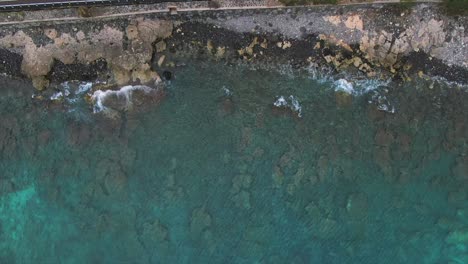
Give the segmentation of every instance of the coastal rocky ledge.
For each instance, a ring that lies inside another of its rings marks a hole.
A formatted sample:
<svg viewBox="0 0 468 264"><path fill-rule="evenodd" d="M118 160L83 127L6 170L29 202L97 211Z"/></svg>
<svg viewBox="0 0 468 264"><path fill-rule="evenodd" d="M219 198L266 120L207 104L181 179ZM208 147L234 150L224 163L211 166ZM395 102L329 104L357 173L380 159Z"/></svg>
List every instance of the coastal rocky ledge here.
<svg viewBox="0 0 468 264"><path fill-rule="evenodd" d="M179 58L188 56L232 63L250 63L258 65L290 65L296 68L319 68L335 74L345 73L365 78L390 79L405 81L415 78L437 78L463 85L468 84L468 16L448 16L441 11L436 4L419 4L409 7L396 4L371 4L367 5L303 7L294 7L267 9L218 9L184 12L173 14L159 12L102 18L85 18L73 20L21 23L0 26L0 55L3 61L0 72L10 76L30 79L33 86L40 91L47 89L50 85L70 80L98 81L108 88L130 84L154 84L160 82L161 78L170 78Z"/></svg>

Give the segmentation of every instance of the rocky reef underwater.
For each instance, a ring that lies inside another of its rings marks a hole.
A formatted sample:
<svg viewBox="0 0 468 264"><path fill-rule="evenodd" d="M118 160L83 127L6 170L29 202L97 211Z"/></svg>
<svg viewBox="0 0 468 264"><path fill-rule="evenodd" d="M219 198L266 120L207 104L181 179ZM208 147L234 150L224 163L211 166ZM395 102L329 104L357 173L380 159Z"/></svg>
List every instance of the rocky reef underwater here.
<svg viewBox="0 0 468 264"><path fill-rule="evenodd" d="M174 72L172 80L162 82L160 90L143 86L126 86L115 92L89 94L96 98L92 106L78 95L92 89L92 84L85 82L66 82L48 104L31 99L32 88L23 81L6 80L2 91L0 133L1 146L0 259L2 263L253 263L463 263L467 261L468 213L467 90L441 82L396 83L326 78L285 68L280 71L257 69L244 65L233 66L203 61L192 61Z"/></svg>
<svg viewBox="0 0 468 264"><path fill-rule="evenodd" d="M341 11L331 17L329 7L295 8L181 14L171 18L151 16L25 26L13 25L0 28L0 54L3 59L0 95L0 263L440 263L468 263L468 90L465 40L466 17L448 17L425 5L419 5L413 10L375 5L370 7L336 7ZM393 19L371 20L380 14L387 14Z"/></svg>

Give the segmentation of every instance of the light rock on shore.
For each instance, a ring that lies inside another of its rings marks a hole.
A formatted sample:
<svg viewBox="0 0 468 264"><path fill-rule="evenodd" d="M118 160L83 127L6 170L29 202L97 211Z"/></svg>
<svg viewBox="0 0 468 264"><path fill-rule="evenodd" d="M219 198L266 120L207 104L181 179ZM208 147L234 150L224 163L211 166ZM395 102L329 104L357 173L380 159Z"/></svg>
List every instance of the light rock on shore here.
<svg viewBox="0 0 468 264"><path fill-rule="evenodd" d="M271 63L292 64L298 67L317 66L367 77L388 79L394 77L409 81L418 71L423 77L440 76L450 81L463 82L468 74L467 50L468 37L465 33L468 21L464 16L458 18L444 14L437 5L419 4L405 10L397 6L390 5L307 7L247 10L218 10L196 15L198 19L193 19L196 12L185 12L169 18L167 14L142 12L138 15L82 20L52 24L39 23L29 26L10 26L0 29L0 50L13 54L14 59L21 55L21 74L32 80L35 87L41 91L48 86L58 65L58 73L63 68L78 70L82 67L102 63L104 70L95 70L92 66L90 72L100 72L92 78L102 77L109 85L126 85L130 83L150 84L160 80L153 67L161 68L177 66L173 56L196 56L209 55L211 59L235 62L240 60L267 65ZM18 72L17 67L9 72ZM80 78L80 74L74 74L75 78ZM455 72L450 67L458 67ZM65 74L64 79L70 78Z"/></svg>
<svg viewBox="0 0 468 264"><path fill-rule="evenodd" d="M49 84L47 77L54 64L55 59L66 65L77 63L88 64L103 58L107 63L113 74L111 82L122 85L132 82L139 82L143 84L159 81L159 75L151 69L150 64L153 52L153 42L167 38L171 35L173 27L172 22L161 20L139 20L132 21L125 32L110 26L104 26L101 30L85 33L81 30L75 33L61 33L53 28L44 29L44 35L53 42L43 45L37 45L32 38L22 30L0 38L0 48L13 49L24 57L21 66L22 73L31 79L35 88L39 90L45 89ZM126 37L129 41L127 48L123 45Z"/></svg>

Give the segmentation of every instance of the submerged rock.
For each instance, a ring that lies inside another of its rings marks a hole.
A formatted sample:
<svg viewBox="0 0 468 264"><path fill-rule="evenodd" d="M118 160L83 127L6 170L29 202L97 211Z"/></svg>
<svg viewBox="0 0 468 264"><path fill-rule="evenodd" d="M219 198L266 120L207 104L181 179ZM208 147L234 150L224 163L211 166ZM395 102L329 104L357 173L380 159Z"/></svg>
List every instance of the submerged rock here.
<svg viewBox="0 0 468 264"><path fill-rule="evenodd" d="M143 224L143 228L141 236L146 247L151 248L157 246L168 239L168 231L166 227L158 220L160 219L157 219L151 222L147 222Z"/></svg>
<svg viewBox="0 0 468 264"><path fill-rule="evenodd" d="M19 135L20 129L16 118L10 116L6 116L1 119L0 126L0 154L2 154L6 157L13 155L16 149L17 145L17 136Z"/></svg>
<svg viewBox="0 0 468 264"><path fill-rule="evenodd" d="M349 107L352 103L353 99L352 95L346 92L342 91L338 91L336 92L335 93L335 99L337 106L342 107Z"/></svg>
<svg viewBox="0 0 468 264"><path fill-rule="evenodd" d="M231 192L233 193L237 193L242 189L249 189L252 182L252 176L248 174L241 174L236 176L235 176L232 181L232 187Z"/></svg>
<svg viewBox="0 0 468 264"><path fill-rule="evenodd" d="M49 130L42 130L37 136L37 141L39 146L44 146L44 145L48 144L49 141L52 135L52 132Z"/></svg>
<svg viewBox="0 0 468 264"><path fill-rule="evenodd" d="M237 207L242 208L247 210L251 209L250 194L250 193L244 190L241 190L241 191L233 196L232 199Z"/></svg>
<svg viewBox="0 0 468 264"><path fill-rule="evenodd" d="M411 150L412 139L411 138L408 134L403 133L399 133L397 137L398 144L399 142L400 151L404 153L409 153Z"/></svg>
<svg viewBox="0 0 468 264"><path fill-rule="evenodd" d="M275 166L273 170L272 177L273 183L275 187L279 187L283 184L284 180L284 174L279 166Z"/></svg>
<svg viewBox="0 0 468 264"><path fill-rule="evenodd" d="M331 218L327 217L326 213L315 203L311 202L305 207L305 211L306 211L310 219L309 227L312 235L321 239L330 239L336 237L338 233L339 229L338 222Z"/></svg>
<svg viewBox="0 0 468 264"><path fill-rule="evenodd" d="M451 232L449 233L445 240L446 243L451 244L458 244L467 245L468 243L468 228L462 228L464 229L459 229Z"/></svg>
<svg viewBox="0 0 468 264"><path fill-rule="evenodd" d="M4 178L0 178L0 197L6 194L8 194L14 191L15 191L14 184L8 179ZM0 228L0 238L1 236L1 232L2 230Z"/></svg>
<svg viewBox="0 0 468 264"><path fill-rule="evenodd" d="M199 239L203 231L204 231L210 227L212 223L212 219L210 215L206 210L205 208L201 207L202 208L197 208L193 210L191 215L190 222L190 231L193 237Z"/></svg>
<svg viewBox="0 0 468 264"><path fill-rule="evenodd" d="M97 164L96 173L96 180L98 181L104 195L109 196L116 198L123 198L122 195L126 193L127 186L128 182L128 177L127 175L119 163L111 160L102 160Z"/></svg>
<svg viewBox="0 0 468 264"><path fill-rule="evenodd" d="M463 180L467 180L468 178L468 157L459 157L455 165L452 169L452 172L457 179Z"/></svg>
<svg viewBox="0 0 468 264"><path fill-rule="evenodd" d="M91 128L83 124L82 124L73 123L68 126L67 131L68 140L68 144L75 147L78 146L83 146L87 145L91 138Z"/></svg>
<svg viewBox="0 0 468 264"><path fill-rule="evenodd" d="M235 111L235 104L232 99L233 98L225 98L221 101L220 114L222 116L227 116L233 114Z"/></svg>
<svg viewBox="0 0 468 264"><path fill-rule="evenodd" d="M323 155L318 159L316 167L319 179L322 182L326 180L327 180L327 176L329 176L329 162L330 164L328 157L324 155Z"/></svg>
<svg viewBox="0 0 468 264"><path fill-rule="evenodd" d="M382 128L380 128L376 133L374 138L376 146L388 147L393 143L394 139L394 137L391 131L386 130Z"/></svg>
<svg viewBox="0 0 468 264"><path fill-rule="evenodd" d="M379 147L379 146L375 148L374 153L374 160L380 167L385 173L388 177L391 172L391 167L390 165L392 160L390 150L390 148L386 147Z"/></svg>
<svg viewBox="0 0 468 264"><path fill-rule="evenodd" d="M347 206L346 204L346 209L351 218L358 219L362 219L366 217L367 217L368 205L368 200L366 195L362 193L356 193L358 194L353 194L348 197Z"/></svg>

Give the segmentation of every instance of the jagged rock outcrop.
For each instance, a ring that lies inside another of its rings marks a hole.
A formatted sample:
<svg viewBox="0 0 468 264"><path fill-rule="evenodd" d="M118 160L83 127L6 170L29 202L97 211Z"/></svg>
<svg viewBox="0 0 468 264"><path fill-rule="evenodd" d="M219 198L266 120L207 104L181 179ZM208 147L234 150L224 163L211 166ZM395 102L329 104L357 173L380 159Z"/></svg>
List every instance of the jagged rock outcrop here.
<svg viewBox="0 0 468 264"><path fill-rule="evenodd" d="M112 73L111 83L122 85L132 82L148 83L160 80L159 76L150 66L153 53L153 43L157 40L163 40L171 35L173 27L172 22L161 20L151 20L139 19L131 22L125 31L113 26L106 25L100 30L86 32L78 29L74 32L61 32L54 28L46 28L42 34L49 39L49 43L42 45L36 44L34 38L22 30L12 33L0 38L0 48L9 49L21 54L23 58L21 66L22 73L32 80L34 87L39 90L45 89L49 84L47 77L52 69L55 59L66 65L73 64L88 64L101 59L105 60Z"/></svg>

